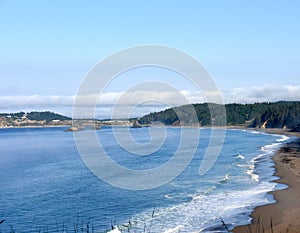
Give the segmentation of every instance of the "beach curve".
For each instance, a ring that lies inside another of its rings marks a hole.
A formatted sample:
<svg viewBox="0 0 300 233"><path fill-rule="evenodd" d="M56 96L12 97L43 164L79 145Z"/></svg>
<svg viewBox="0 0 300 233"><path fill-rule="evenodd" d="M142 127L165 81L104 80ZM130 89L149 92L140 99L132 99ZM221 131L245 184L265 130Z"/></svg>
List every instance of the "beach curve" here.
<svg viewBox="0 0 300 233"><path fill-rule="evenodd" d="M273 159L276 171L274 175L280 178L274 182L281 184L284 184L288 186L287 188L270 192L274 197L276 203L260 206L255 208L251 215L252 221L250 224L236 227L231 231L236 233L253 232L280 232L299 233L300 231L300 172L300 133L295 133L291 134L283 130L267 130L267 133L286 134L298 137L298 138L291 142L287 143L283 146L274 154Z"/></svg>

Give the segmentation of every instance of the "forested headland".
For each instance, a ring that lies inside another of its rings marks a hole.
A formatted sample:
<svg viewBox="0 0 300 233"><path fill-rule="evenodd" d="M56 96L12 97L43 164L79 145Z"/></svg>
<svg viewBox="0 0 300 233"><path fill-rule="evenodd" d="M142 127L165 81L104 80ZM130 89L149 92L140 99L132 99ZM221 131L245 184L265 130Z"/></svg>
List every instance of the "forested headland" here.
<svg viewBox="0 0 300 233"><path fill-rule="evenodd" d="M242 126L254 128L284 128L296 131L299 131L300 123L300 102L296 101L291 102L283 101L271 103L238 104L234 103L225 105L226 115L226 125L231 126ZM163 111L150 113L138 119L139 124L151 124L154 122L160 122L165 125L193 125L196 123L202 126L211 126L213 118L211 115L209 105L217 105L204 103L202 104L198 104L186 105L167 109ZM196 113L198 122L197 122L189 117L193 114L189 114L192 108ZM180 120L177 113L181 113L178 115L184 116ZM214 123L214 125L218 125L218 123Z"/></svg>

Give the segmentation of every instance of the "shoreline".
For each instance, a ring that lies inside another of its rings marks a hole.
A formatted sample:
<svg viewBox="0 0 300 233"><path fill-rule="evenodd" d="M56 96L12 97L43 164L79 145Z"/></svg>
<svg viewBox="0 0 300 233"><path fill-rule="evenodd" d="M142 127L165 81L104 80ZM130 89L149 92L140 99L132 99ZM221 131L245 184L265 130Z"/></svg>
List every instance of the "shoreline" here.
<svg viewBox="0 0 300 233"><path fill-rule="evenodd" d="M300 226L299 220L300 218L300 133L287 132L286 130L278 129L266 129L260 131L272 134L278 134L297 137L296 139L290 142L286 143L274 154L272 158L275 164L275 172L274 176L278 177L278 179L272 182L289 186L286 188L269 192L274 198L276 202L274 203L256 207L252 212L250 216L252 220L250 224L235 227L231 232L239 233L250 232L248 233L257 232L257 233L264 232L285 232L294 233L299 232Z"/></svg>

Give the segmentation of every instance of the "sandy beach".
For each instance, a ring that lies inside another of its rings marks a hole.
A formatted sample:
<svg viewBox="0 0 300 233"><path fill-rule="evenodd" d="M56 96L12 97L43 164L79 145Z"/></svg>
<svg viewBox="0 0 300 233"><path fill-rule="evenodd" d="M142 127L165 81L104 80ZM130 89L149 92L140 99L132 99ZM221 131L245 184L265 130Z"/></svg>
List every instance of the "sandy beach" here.
<svg viewBox="0 0 300 233"><path fill-rule="evenodd" d="M276 203L258 207L252 212L251 216L253 220L251 224L234 228L231 232L241 233L250 232L248 233L261 232L270 232L275 233L279 232L300 233L300 154L300 140L299 133L290 133L280 130L266 130L268 133L285 134L296 136L299 138L292 142L285 144L273 157L276 171L275 175L280 178L274 182L288 185L288 188L271 192L274 196Z"/></svg>

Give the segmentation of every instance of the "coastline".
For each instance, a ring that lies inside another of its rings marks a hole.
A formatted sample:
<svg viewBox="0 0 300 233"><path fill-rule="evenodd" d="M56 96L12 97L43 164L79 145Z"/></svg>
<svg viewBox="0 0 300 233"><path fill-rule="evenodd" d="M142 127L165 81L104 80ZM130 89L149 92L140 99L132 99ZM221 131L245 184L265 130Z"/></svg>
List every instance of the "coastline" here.
<svg viewBox="0 0 300 233"><path fill-rule="evenodd" d="M250 224L236 227L231 231L236 233L253 232L286 232L293 233L299 232L300 226L299 220L300 218L300 133L294 133L279 129L266 129L260 131L273 134L279 134L298 137L296 139L283 145L273 156L273 160L275 164L275 174L279 179L273 182L287 185L287 188L270 192L269 193L273 195L276 202L272 204L263 205L255 208L251 215L252 220Z"/></svg>

